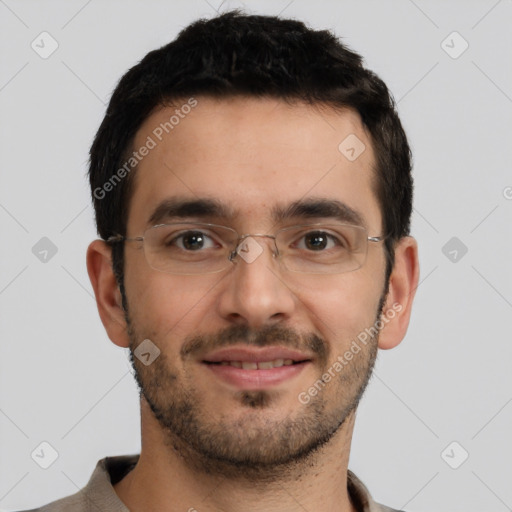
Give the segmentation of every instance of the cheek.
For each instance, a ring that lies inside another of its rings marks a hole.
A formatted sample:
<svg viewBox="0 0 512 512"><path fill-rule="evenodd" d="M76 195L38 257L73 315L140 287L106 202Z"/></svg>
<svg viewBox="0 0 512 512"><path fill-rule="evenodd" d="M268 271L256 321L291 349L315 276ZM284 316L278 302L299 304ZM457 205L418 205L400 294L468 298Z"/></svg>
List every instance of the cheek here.
<svg viewBox="0 0 512 512"><path fill-rule="evenodd" d="M380 289L375 282L364 280L354 273L335 278L328 276L329 282L322 283L320 279L303 282L302 286L295 291L304 307L305 311L322 337L330 343L333 351L338 352L351 342L351 340L366 328L374 324L380 297Z"/></svg>
<svg viewBox="0 0 512 512"><path fill-rule="evenodd" d="M130 316L140 334L164 342L169 338L182 338L195 330L199 323L199 319L205 316L213 299L216 279L206 279L202 276L196 278L192 276L178 276L150 270L127 272L130 278L126 280L126 287Z"/></svg>

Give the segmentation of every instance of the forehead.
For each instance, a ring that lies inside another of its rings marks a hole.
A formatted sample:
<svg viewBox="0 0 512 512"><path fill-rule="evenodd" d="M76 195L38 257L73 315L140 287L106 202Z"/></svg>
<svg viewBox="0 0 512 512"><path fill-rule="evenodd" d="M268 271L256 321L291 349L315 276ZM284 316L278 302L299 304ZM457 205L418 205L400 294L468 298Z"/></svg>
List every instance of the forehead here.
<svg viewBox="0 0 512 512"><path fill-rule="evenodd" d="M171 199L212 200L226 207L216 210L234 221L242 221L263 227L260 222L272 223L277 213L307 199L332 200L358 213L368 228L380 229L380 214L373 190L374 172L374 157L370 139L357 113L349 109L340 111L298 103L290 105L275 99L242 98L218 99L198 97L193 100L187 99L151 113L137 133L133 147L136 152L145 145L148 149L137 165L128 221L129 231L144 229L154 218L155 209Z"/></svg>

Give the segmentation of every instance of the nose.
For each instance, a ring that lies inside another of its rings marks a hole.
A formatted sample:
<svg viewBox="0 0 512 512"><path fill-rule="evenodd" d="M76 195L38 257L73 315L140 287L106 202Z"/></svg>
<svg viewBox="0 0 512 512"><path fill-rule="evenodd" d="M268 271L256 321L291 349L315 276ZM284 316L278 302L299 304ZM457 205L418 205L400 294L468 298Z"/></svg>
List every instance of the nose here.
<svg viewBox="0 0 512 512"><path fill-rule="evenodd" d="M220 315L231 322L238 324L243 324L253 328L260 328L266 325L281 322L290 318L296 308L297 298L291 289L287 284L276 254L275 241L270 237L253 235L243 238L240 242L234 255L230 258L234 264L223 282L223 287L218 302L218 306Z"/></svg>

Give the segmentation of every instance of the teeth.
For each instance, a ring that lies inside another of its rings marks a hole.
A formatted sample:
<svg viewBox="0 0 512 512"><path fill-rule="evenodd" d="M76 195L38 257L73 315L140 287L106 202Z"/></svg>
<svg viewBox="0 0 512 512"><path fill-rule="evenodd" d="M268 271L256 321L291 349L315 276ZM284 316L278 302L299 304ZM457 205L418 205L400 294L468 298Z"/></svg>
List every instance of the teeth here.
<svg viewBox="0 0 512 512"><path fill-rule="evenodd" d="M287 360L279 359L270 361L258 362L228 361L221 361L219 365L226 366L232 366L237 368L241 368L245 370L268 369L276 368L285 365L293 365L293 359L285 359Z"/></svg>
<svg viewBox="0 0 512 512"><path fill-rule="evenodd" d="M270 369L283 366L285 360L281 359L276 359L276 360L264 362L259 362L258 364L258 368L261 369Z"/></svg>

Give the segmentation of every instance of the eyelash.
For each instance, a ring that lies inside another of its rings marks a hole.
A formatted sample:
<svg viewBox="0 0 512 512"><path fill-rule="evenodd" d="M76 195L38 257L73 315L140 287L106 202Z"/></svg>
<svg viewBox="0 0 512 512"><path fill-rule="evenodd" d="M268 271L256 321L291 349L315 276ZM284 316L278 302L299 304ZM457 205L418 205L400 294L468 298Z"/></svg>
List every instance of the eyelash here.
<svg viewBox="0 0 512 512"><path fill-rule="evenodd" d="M332 242L339 246L345 247L347 244L345 243L336 236L326 231L313 230L302 233L298 239L299 241L303 241L307 236L315 235L320 236L324 235ZM168 247L175 244L177 240L181 240L188 235L195 234L200 234L203 238L207 238L215 243L215 239L207 233L203 231L186 231L188 232L181 233L175 236L170 240L165 243L165 246ZM180 249L187 250L182 247L181 246Z"/></svg>

